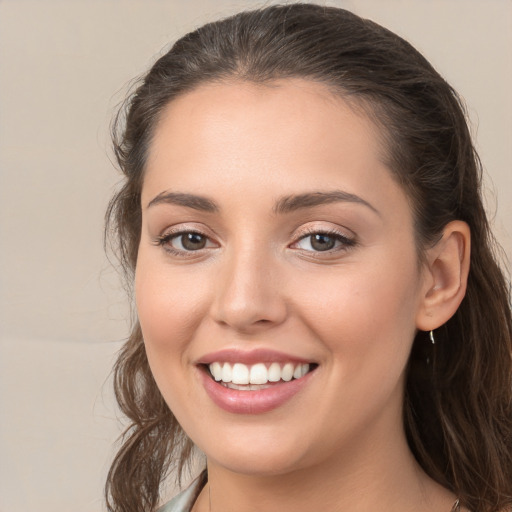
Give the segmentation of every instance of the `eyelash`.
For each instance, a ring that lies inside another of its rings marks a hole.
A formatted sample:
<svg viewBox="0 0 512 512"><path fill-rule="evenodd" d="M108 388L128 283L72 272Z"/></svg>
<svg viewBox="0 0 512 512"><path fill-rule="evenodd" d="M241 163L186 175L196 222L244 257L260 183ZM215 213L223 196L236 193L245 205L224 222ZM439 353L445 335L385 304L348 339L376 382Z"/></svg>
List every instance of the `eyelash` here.
<svg viewBox="0 0 512 512"><path fill-rule="evenodd" d="M327 255L342 251L346 251L357 245L357 240L348 237L339 231L332 229L315 229L311 228L302 233L298 239L288 247L296 246L300 242L314 235L324 236L332 239L341 244L336 248L328 249L324 251L318 251L296 248L317 258L325 254ZM206 239L207 243L210 238L199 230L189 229L170 232L168 232L155 238L154 244L161 247L167 252L174 256L187 257L192 257L196 255L207 248L202 248L195 250L184 250L175 248L169 243L174 239L187 235L197 235Z"/></svg>
<svg viewBox="0 0 512 512"><path fill-rule="evenodd" d="M314 256L315 257L322 257L323 254L331 254L342 251L346 251L357 245L357 240L353 238L349 238L344 234L334 229L321 229L309 228L291 245L296 245L300 242L314 235L319 235L331 238L340 243L341 244L337 247L323 251L313 251L302 249L302 251Z"/></svg>
<svg viewBox="0 0 512 512"><path fill-rule="evenodd" d="M169 232L159 236L154 241L155 245L162 247L164 250L174 256L187 257L192 257L197 255L197 253L200 253L202 249L194 250L183 250L174 248L170 243L173 239L176 239L185 235L196 235L200 236L204 238L208 241L209 237L200 231L192 229L187 229L185 230L181 230Z"/></svg>

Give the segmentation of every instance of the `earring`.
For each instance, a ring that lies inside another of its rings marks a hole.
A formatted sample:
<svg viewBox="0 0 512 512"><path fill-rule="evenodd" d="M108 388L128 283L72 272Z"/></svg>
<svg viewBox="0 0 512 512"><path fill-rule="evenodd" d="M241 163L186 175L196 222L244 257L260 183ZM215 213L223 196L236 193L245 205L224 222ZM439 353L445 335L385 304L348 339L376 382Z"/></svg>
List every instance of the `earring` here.
<svg viewBox="0 0 512 512"><path fill-rule="evenodd" d="M434 350L433 346L431 350L429 350L429 355L427 355L426 360L426 364L429 365L430 365L431 361L431 356L433 356ZM429 337L432 345L435 345L435 342L433 330L432 329L429 333Z"/></svg>

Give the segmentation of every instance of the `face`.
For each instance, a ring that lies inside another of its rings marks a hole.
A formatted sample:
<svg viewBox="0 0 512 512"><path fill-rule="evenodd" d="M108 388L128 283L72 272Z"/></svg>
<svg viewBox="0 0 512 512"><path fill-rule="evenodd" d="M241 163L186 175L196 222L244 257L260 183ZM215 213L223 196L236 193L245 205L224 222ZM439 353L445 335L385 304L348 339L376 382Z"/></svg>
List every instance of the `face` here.
<svg viewBox="0 0 512 512"><path fill-rule="evenodd" d="M385 164L377 130L371 122L321 85L297 79L266 85L231 83L205 85L174 100L166 109L152 140L142 194L142 230L136 273L136 303L151 368L162 395L185 431L214 464L242 473L258 474L283 473L342 460L381 445L391 446L403 440L401 414L405 368L416 329L416 316L421 303L423 281L414 241L413 222L407 198Z"/></svg>

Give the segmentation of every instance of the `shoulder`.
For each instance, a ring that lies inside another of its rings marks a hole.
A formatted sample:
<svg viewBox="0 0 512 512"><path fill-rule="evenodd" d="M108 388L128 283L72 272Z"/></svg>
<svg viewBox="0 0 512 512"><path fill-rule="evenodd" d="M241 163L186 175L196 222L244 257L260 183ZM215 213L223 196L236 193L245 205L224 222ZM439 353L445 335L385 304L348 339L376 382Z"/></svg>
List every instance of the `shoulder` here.
<svg viewBox="0 0 512 512"><path fill-rule="evenodd" d="M157 510L157 512L190 512L191 509L206 481L206 473L203 472L184 490L172 499Z"/></svg>

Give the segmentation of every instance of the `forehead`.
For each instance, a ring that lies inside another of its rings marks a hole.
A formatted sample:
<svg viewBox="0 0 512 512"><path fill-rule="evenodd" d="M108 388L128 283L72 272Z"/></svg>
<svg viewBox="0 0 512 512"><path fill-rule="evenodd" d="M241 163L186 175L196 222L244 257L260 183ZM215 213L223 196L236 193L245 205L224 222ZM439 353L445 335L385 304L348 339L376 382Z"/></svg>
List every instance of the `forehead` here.
<svg viewBox="0 0 512 512"><path fill-rule="evenodd" d="M224 142L234 141L248 131L261 136L266 135L266 144L273 140L279 140L288 135L298 136L301 131L303 138L329 140L328 134L342 136L348 141L351 135L360 138L365 131L366 141L379 156L384 156L381 129L365 113L371 108L368 103L321 83L304 79L292 78L259 84L240 80L206 83L176 98L165 107L155 128L149 156L150 160L163 146L168 144L170 136L199 138L204 137L221 139L224 135ZM237 124L236 133L226 133ZM207 128L214 128L209 134Z"/></svg>
<svg viewBox="0 0 512 512"><path fill-rule="evenodd" d="M244 82L229 82L205 84L175 99L165 108L155 130L148 157L143 189L143 204L162 191L171 189L208 195L227 188L237 195L247 197L248 192L257 190L262 198L315 190L340 189L359 195L376 195L376 191L389 187L392 175L386 166L380 132L359 105L350 104L341 96L322 84L305 80L289 79L262 85Z"/></svg>

